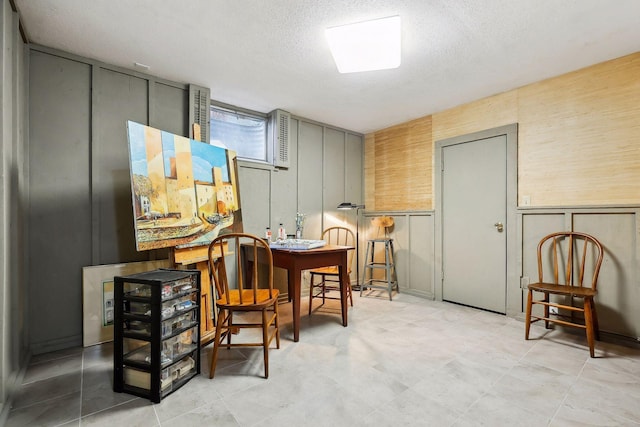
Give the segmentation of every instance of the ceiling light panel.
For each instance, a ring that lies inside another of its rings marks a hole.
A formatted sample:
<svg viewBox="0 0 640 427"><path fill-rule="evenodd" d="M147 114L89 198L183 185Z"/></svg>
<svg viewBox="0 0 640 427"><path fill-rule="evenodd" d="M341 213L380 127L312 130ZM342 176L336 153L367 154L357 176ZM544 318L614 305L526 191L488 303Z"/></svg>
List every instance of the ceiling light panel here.
<svg viewBox="0 0 640 427"><path fill-rule="evenodd" d="M398 15L384 18L328 28L326 30L326 36L335 62L340 73L348 73L397 68L401 62L401 40L400 19Z"/></svg>

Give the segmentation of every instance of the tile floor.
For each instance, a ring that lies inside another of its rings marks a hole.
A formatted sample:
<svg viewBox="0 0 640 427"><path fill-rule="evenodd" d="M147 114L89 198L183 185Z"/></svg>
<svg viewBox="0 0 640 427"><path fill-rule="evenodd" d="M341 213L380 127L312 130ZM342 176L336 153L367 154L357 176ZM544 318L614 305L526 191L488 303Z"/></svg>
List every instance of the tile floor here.
<svg viewBox="0 0 640 427"><path fill-rule="evenodd" d="M292 342L290 303L280 306L283 321L281 349L270 351L270 379L262 379L261 349L222 350L215 379L208 380L208 360L211 344L202 351L202 374L157 404L126 394L112 393L112 344L84 348L76 348L34 357L25 375L23 385L15 397L6 426L332 426L580 426L623 426L640 425L640 350L607 343L597 342L597 358L589 359L583 336L533 327L532 338L546 338L524 341L524 323L503 316L447 303L431 301L402 294L393 299L356 296L347 328L340 326L337 306L328 304L307 318L304 303L300 342Z"/></svg>

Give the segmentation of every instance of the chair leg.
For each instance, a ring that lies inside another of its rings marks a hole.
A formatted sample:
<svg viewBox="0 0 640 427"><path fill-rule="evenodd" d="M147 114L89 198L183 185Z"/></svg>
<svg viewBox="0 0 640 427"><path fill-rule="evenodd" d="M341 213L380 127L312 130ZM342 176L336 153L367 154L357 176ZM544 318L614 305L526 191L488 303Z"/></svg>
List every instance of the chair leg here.
<svg viewBox="0 0 640 427"><path fill-rule="evenodd" d="M227 315L227 325L228 329L227 338L227 346L226 344L227 349L231 349L231 336L235 333L239 333L236 331L234 331L233 326L233 312L229 311Z"/></svg>
<svg viewBox="0 0 640 427"><path fill-rule="evenodd" d="M594 344L594 330L592 310L592 302L593 300L589 298L585 298L584 303L584 307L585 323L587 340L589 347L590 355L593 359L595 357Z"/></svg>
<svg viewBox="0 0 640 427"><path fill-rule="evenodd" d="M347 288L347 292L351 307L353 307L352 289L350 277L347 277L348 281Z"/></svg>
<svg viewBox="0 0 640 427"><path fill-rule="evenodd" d="M320 285L322 297L322 305L324 305L326 301L326 277L323 273L321 276L321 281L319 285Z"/></svg>
<svg viewBox="0 0 640 427"><path fill-rule="evenodd" d="M392 270L392 282L395 283L396 292L399 294L400 293L399 288L399 284L397 278L397 274L395 266L396 266L395 259L395 252L393 246L393 240L388 243L390 244L391 252L390 251Z"/></svg>
<svg viewBox="0 0 640 427"><path fill-rule="evenodd" d="M533 292L530 288L528 291L527 303L526 307L525 328L525 339L528 340L529 338L530 327L531 321L532 301L533 297Z"/></svg>
<svg viewBox="0 0 640 427"><path fill-rule="evenodd" d="M269 371L269 361L268 354L269 350L268 331L269 333L268 326L268 321L267 310L265 307L262 311L262 321L263 343L264 365L264 377L268 379Z"/></svg>
<svg viewBox="0 0 640 427"><path fill-rule="evenodd" d="M275 317L274 321L276 330L276 341L277 349L281 348L280 347L280 337L279 318L278 303L277 298L274 304L274 311Z"/></svg>
<svg viewBox="0 0 640 427"><path fill-rule="evenodd" d="M218 316L216 326L215 336L213 344L211 359L210 368L210 380L214 377L217 361L217 357L221 339L221 333L224 326L225 320L226 322L224 311L219 309Z"/></svg>
<svg viewBox="0 0 640 427"><path fill-rule="evenodd" d="M313 294L314 290L314 284L315 274L311 272L310 279L309 299L308 315L310 316L312 311Z"/></svg>
<svg viewBox="0 0 640 427"><path fill-rule="evenodd" d="M374 253L371 248L375 244L372 242L368 242L367 245L364 259L365 263L364 268L362 274L362 279L360 285L360 294L361 298L365 287L367 272L369 270L368 266L373 263L374 257ZM373 272L369 271L370 278L372 278ZM369 254L371 250L371 259L369 259Z"/></svg>
<svg viewBox="0 0 640 427"><path fill-rule="evenodd" d="M548 320L550 311L549 309L549 305L544 305L544 316ZM546 292L544 294L544 299L543 301L547 303L550 301L549 294L550 293ZM550 329L550 322L546 319L545 322L545 329Z"/></svg>

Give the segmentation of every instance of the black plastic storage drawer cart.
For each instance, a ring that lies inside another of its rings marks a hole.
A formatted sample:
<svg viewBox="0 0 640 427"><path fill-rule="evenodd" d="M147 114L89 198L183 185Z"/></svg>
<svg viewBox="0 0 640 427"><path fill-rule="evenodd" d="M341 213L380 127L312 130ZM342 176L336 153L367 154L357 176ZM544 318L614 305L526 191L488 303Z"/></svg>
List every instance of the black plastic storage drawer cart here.
<svg viewBox="0 0 640 427"><path fill-rule="evenodd" d="M127 276L118 276L114 278L114 301L115 305L114 328L114 391L128 393L147 398L156 403L200 373L200 316L198 303L200 299L200 272L196 270L183 270L161 269Z"/></svg>

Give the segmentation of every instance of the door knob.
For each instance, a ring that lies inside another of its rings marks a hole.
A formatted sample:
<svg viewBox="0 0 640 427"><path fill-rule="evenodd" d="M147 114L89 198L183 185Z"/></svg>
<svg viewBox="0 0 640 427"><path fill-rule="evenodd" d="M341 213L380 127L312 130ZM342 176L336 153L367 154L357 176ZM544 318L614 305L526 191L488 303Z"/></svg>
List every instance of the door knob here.
<svg viewBox="0 0 640 427"><path fill-rule="evenodd" d="M502 223L500 222L496 222L494 225L496 228L498 232L502 232L504 227Z"/></svg>

